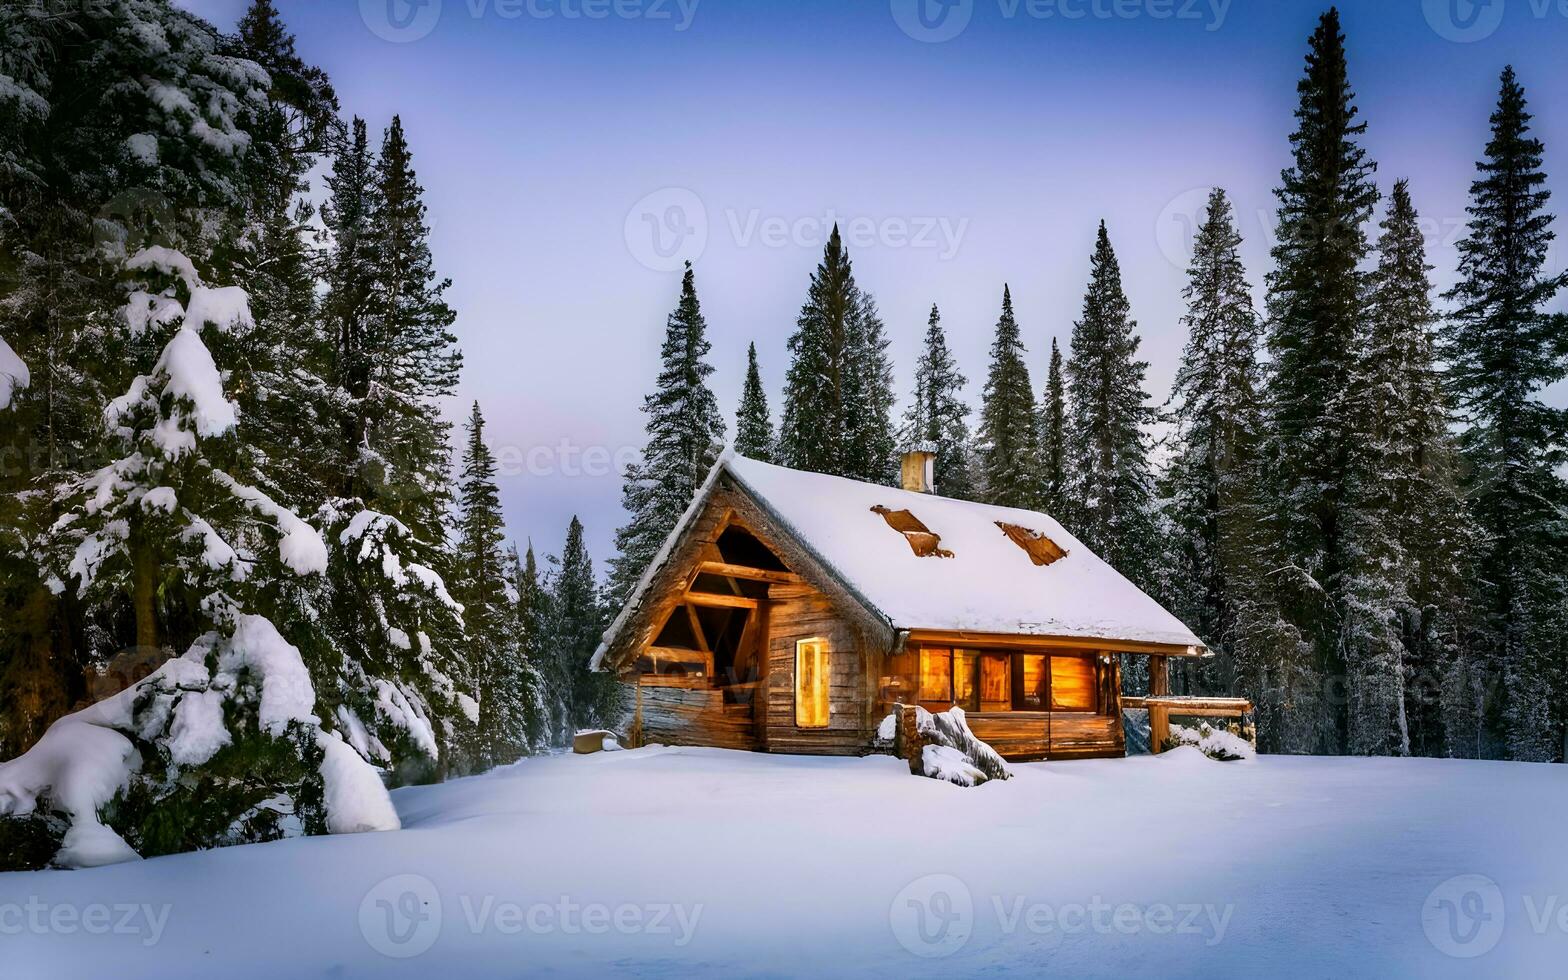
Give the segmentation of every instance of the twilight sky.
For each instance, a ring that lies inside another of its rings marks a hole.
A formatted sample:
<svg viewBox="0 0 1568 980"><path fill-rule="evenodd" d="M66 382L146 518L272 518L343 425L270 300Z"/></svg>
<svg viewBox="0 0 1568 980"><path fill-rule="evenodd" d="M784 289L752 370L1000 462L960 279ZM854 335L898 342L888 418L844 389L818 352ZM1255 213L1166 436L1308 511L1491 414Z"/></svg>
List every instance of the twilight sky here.
<svg viewBox="0 0 1568 980"><path fill-rule="evenodd" d="M329 71L345 108L378 129L401 113L430 208L436 264L450 278L466 366L452 418L478 398L503 469L501 491L511 533L556 553L571 514L584 518L596 562L607 558L619 510L619 464L642 443L641 399L653 380L664 322L677 297L680 258L692 258L713 345L714 387L732 426L748 341L756 340L776 419L790 333L831 222L844 226L859 283L876 295L890 333L901 396L910 381L929 306L937 302L977 404L1004 281L1010 283L1039 388L1052 335L1065 347L1081 305L1096 222L1107 220L1143 341L1152 399L1163 402L1180 352L1184 248L1209 186L1225 186L1240 213L1250 279L1262 287L1279 170L1285 166L1305 43L1326 0L421 0L277 0L304 56ZM1467 196L1503 64L1514 63L1533 105L1559 214L1568 209L1568 0L1351 0L1341 3L1356 90L1382 189L1410 177L1440 287L1451 283ZM246 0L181 0L229 30Z"/></svg>

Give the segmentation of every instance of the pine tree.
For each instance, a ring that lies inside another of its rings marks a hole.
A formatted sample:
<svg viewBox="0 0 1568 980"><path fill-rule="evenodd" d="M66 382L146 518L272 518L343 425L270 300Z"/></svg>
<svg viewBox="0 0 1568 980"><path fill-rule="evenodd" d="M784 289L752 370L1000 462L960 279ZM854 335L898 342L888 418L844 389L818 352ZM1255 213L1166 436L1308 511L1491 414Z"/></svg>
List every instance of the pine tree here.
<svg viewBox="0 0 1568 980"><path fill-rule="evenodd" d="M474 672L479 708L476 755L481 768L512 762L529 748L522 700L524 695L515 605L508 597L507 556L503 549L504 527L500 507L495 458L484 441L484 420L477 401L471 410L459 489L460 515L454 590L463 607L470 670Z"/></svg>
<svg viewBox="0 0 1568 980"><path fill-rule="evenodd" d="M588 665L607 623L606 604L602 602L584 539L584 527L575 515L571 520L562 554L551 562L555 565L550 586L549 619L546 636L558 686L557 695L561 708L555 738L556 744L566 744L574 731L586 728L613 727L621 721L622 712L620 685L614 674L592 672Z"/></svg>
<svg viewBox="0 0 1568 980"><path fill-rule="evenodd" d="M984 391L979 435L982 493L986 502L1013 507L1034 508L1040 504L1040 470L1038 432L1033 390L1026 361L1026 353L1015 316L1009 287L1004 285L1001 311L992 348L988 379Z"/></svg>
<svg viewBox="0 0 1568 980"><path fill-rule="evenodd" d="M548 664L545 658L545 628L548 598L544 592L534 551L530 542L525 557L520 560L515 545L508 548L508 577L512 592L514 617L518 640L518 697L522 710L523 728L529 752L541 751L550 745L553 731Z"/></svg>
<svg viewBox="0 0 1568 980"><path fill-rule="evenodd" d="M1066 439L1067 409L1062 357L1056 340L1053 336L1046 388L1041 403L1040 452L1042 471L1042 507L1048 514L1065 515L1071 509L1068 498L1069 480Z"/></svg>
<svg viewBox="0 0 1568 980"><path fill-rule="evenodd" d="M1291 576L1281 580L1280 594L1288 616L1313 643L1316 673L1325 678L1345 677L1336 609L1342 573L1346 504L1340 491L1347 478L1352 445L1357 438L1346 401L1352 376L1357 329L1366 297L1365 275L1358 269L1369 252L1364 227L1378 198L1373 165L1357 142L1367 127L1356 120L1338 11L1324 13L1310 41L1305 75L1298 86L1297 130L1291 137L1295 163L1282 174L1274 271L1269 278L1269 344L1273 365L1267 396L1271 409L1270 463L1275 504ZM1343 706L1319 699L1326 708L1303 749L1343 749L1346 724Z"/></svg>
<svg viewBox="0 0 1568 980"><path fill-rule="evenodd" d="M1346 493L1353 507L1346 548L1347 581L1342 609L1344 656L1350 668L1349 748L1352 752L1384 754L1437 753L1443 750L1441 719L1435 699L1423 692L1435 689L1438 676L1460 652L1455 642L1461 614L1460 588L1467 575L1462 556L1472 552L1475 538L1455 484L1454 452L1448 434L1448 413L1436 365L1434 308L1419 219L1404 180L1395 184L1378 246L1379 261L1357 350L1355 378L1350 403L1356 430L1363 434L1354 448Z"/></svg>
<svg viewBox="0 0 1568 980"><path fill-rule="evenodd" d="M1511 66L1502 73L1499 103L1491 118L1491 137L1471 190L1469 235L1460 244L1459 281L1446 297L1454 306L1444 335L1452 393L1466 423L1461 442L1469 473L1465 491L1482 533L1474 600L1478 611L1478 671L1499 678L1503 693L1501 724L1489 726L1505 739L1509 758L1538 761L1564 758L1566 739L1568 592L1568 542L1561 518L1568 496L1561 473L1568 413L1541 402L1541 389L1568 376L1568 317L1545 310L1568 281L1568 274L1544 272L1554 234L1540 140L1532 137L1525 94Z"/></svg>
<svg viewBox="0 0 1568 980"><path fill-rule="evenodd" d="M707 380L714 370L705 360L711 349L695 288L693 269L687 262L677 306L668 318L655 390L644 399L647 439L640 461L628 465L624 475L622 503L631 520L616 532L617 557L612 561L611 590L618 599L627 597L696 495L724 444L725 425Z"/></svg>
<svg viewBox="0 0 1568 980"><path fill-rule="evenodd" d="M887 356L887 340L873 300L855 285L850 260L835 225L788 344L793 358L787 376L779 449L780 462L793 468L885 483L892 482L895 466L890 410L894 402L891 368Z"/></svg>
<svg viewBox="0 0 1568 980"><path fill-rule="evenodd" d="M754 342L748 347L748 363L742 396L737 414L735 450L744 456L766 462L772 462L776 451L776 440L757 361L756 346Z"/></svg>
<svg viewBox="0 0 1568 980"><path fill-rule="evenodd" d="M1153 489L1144 426L1154 419L1143 386L1148 364L1137 359L1139 342L1122 287L1119 266L1103 222L1099 228L1081 320L1075 323L1066 374L1072 412L1066 441L1072 479L1071 489L1073 532L1106 561L1140 585L1150 587L1154 572L1150 558L1156 541L1152 513Z"/></svg>
<svg viewBox="0 0 1568 980"><path fill-rule="evenodd" d="M933 476L936 492L944 496L972 500L975 493L970 467L972 454L971 437L967 421L970 409L963 399L963 388L966 382L948 346L937 305L932 305L922 355L917 363L913 395L905 417L901 438L906 446L923 445L935 453Z"/></svg>
<svg viewBox="0 0 1568 980"><path fill-rule="evenodd" d="M1171 393L1174 453L1163 483L1166 515L1172 527L1169 595L1174 607L1216 654L1216 658L1189 667L1184 678L1187 687L1205 693L1228 692L1235 676L1239 577L1246 554L1238 542L1258 513L1256 440L1263 427L1262 370L1258 357L1264 329L1253 305L1240 255L1242 239L1235 226L1234 211L1224 190L1212 191L1196 239L1183 297L1188 307L1181 321L1189 334Z"/></svg>
<svg viewBox="0 0 1568 980"><path fill-rule="evenodd" d="M356 431L360 436L360 481L387 509L427 540L439 541L450 500L450 479L447 465L450 425L432 408L436 400L453 392L462 362L451 327L457 315L442 298L451 281L437 279L429 246L426 210L400 119L394 115L376 160L369 240L373 274L365 319L369 353L368 386L356 393Z"/></svg>

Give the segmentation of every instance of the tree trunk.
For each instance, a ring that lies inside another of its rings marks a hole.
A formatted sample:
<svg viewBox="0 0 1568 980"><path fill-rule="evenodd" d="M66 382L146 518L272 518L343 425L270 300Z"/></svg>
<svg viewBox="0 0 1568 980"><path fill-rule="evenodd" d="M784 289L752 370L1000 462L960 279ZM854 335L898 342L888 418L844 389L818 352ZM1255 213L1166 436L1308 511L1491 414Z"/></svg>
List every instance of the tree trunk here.
<svg viewBox="0 0 1568 980"><path fill-rule="evenodd" d="M157 558L148 546L136 547L133 558L133 606L136 635L136 646L143 649L155 649L159 647L159 641L156 612Z"/></svg>

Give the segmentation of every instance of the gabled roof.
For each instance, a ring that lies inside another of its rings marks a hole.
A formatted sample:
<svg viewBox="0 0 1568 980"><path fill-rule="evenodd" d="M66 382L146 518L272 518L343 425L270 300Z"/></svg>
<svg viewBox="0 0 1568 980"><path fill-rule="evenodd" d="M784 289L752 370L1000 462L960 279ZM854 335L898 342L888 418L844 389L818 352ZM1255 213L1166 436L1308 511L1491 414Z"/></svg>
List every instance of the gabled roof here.
<svg viewBox="0 0 1568 980"><path fill-rule="evenodd" d="M692 520L700 513L721 476L727 476L838 577L852 595L895 629L1088 639L1199 648L1203 642L1178 619L1116 571L1045 513L944 498L767 464L728 452L717 462L702 490L604 638L613 639ZM1040 565L1017 539L1022 534L1043 535L1066 555ZM918 532L906 534L903 510L940 541L933 545ZM593 658L596 667L605 646Z"/></svg>

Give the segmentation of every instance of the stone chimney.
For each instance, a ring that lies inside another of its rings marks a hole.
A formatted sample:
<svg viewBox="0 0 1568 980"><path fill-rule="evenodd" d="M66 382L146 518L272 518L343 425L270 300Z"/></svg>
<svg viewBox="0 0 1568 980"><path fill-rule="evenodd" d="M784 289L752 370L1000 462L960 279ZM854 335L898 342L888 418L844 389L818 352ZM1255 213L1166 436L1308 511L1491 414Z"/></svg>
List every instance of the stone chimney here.
<svg viewBox="0 0 1568 980"><path fill-rule="evenodd" d="M919 493L934 493L934 467L935 453L926 449L917 448L903 453L901 465L901 485L904 490Z"/></svg>

